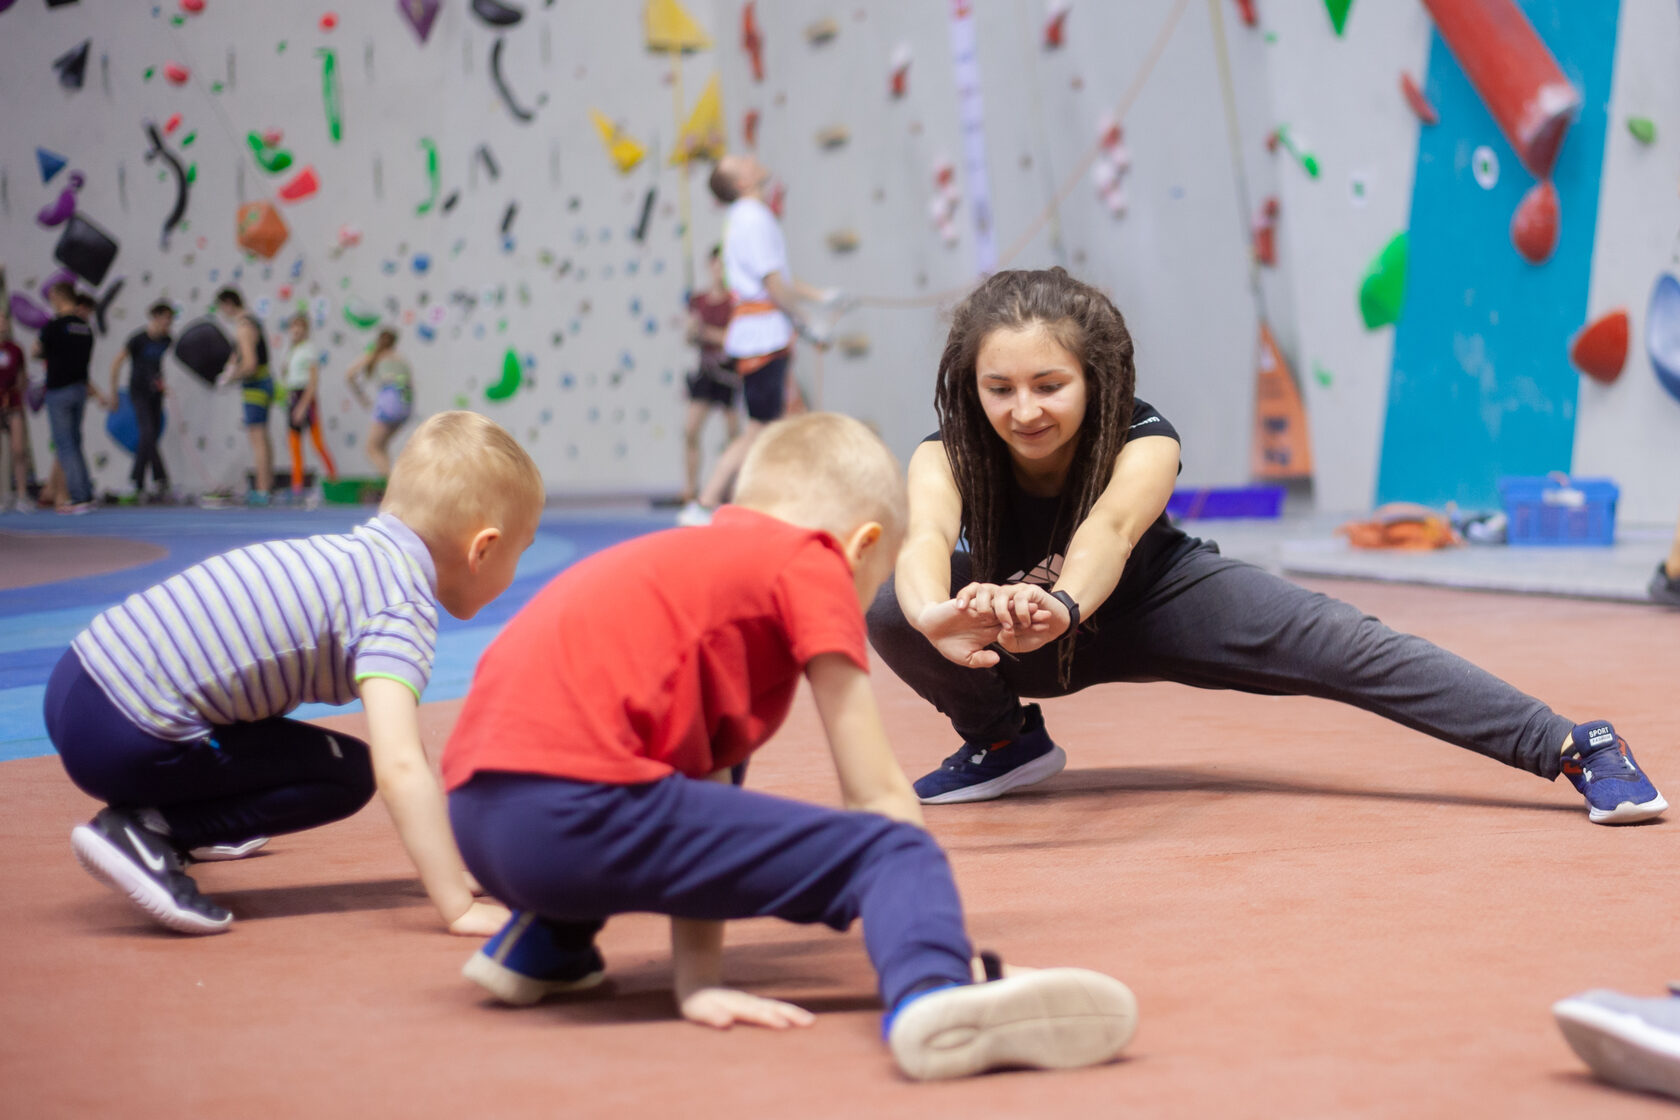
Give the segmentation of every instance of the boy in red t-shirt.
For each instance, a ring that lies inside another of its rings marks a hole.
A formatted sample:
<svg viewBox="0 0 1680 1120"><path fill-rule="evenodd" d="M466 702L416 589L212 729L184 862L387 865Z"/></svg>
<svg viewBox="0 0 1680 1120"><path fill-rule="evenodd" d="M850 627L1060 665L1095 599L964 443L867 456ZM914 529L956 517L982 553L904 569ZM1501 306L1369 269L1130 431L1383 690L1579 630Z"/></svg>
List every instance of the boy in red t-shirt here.
<svg viewBox="0 0 1680 1120"><path fill-rule="evenodd" d="M891 453L860 422L833 414L809 414L768 426L743 466L736 498L709 526L658 532L598 553L561 574L514 617L484 655L442 761L452 822L466 865L515 915L463 971L507 1004L599 983L605 966L593 942L607 917L649 911L672 916L675 997L684 1017L706 1025L803 1026L813 1020L802 1008L721 987L722 921L764 915L844 930L859 917L887 1010L884 1034L903 1072L917 1079L962 1076L1001 1066L1071 1067L1109 1060L1130 1040L1136 1001L1118 980L1080 969L1049 969L975 984L960 902L944 854L923 828L919 805L888 744L870 686L863 610L892 568L906 521L904 479ZM729 782L785 719L801 676L810 681L848 812L748 791Z"/></svg>

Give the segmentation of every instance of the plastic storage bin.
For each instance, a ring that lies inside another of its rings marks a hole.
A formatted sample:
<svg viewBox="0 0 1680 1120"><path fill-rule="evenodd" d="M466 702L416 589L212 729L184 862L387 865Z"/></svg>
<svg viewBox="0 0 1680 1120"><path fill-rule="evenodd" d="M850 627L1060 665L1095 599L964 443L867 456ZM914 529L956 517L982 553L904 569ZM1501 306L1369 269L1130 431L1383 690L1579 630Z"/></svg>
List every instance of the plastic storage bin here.
<svg viewBox="0 0 1680 1120"><path fill-rule="evenodd" d="M1620 489L1611 479L1573 479L1558 471L1543 477L1509 477L1499 480L1501 499L1508 521L1507 542L1514 546L1611 546L1614 542L1615 511Z"/></svg>
<svg viewBox="0 0 1680 1120"><path fill-rule="evenodd" d="M1261 518L1276 518L1280 515L1286 492L1283 486L1256 486L1236 488L1216 488L1174 491L1168 503L1166 512L1176 520L1195 520Z"/></svg>

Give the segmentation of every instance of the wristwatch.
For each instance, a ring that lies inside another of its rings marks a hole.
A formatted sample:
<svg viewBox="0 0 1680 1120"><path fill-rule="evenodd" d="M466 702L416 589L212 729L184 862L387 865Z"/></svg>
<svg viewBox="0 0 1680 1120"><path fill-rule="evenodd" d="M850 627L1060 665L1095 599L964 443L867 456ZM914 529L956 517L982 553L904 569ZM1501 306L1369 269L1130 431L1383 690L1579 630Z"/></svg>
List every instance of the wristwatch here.
<svg viewBox="0 0 1680 1120"><path fill-rule="evenodd" d="M1076 630L1080 623L1081 614L1079 606L1068 592L1064 590L1057 590L1050 593L1051 597L1061 602L1066 608L1070 617L1070 621L1066 631L1070 633Z"/></svg>

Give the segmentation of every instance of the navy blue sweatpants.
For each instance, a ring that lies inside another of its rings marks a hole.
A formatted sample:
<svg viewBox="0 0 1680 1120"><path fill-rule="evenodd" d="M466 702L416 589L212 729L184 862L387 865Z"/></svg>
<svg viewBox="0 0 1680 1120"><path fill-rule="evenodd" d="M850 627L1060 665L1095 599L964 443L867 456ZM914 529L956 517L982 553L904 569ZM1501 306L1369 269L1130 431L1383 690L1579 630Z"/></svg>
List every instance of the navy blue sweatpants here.
<svg viewBox="0 0 1680 1120"><path fill-rule="evenodd" d="M49 680L43 706L48 733L71 779L87 794L118 808L156 808L170 826L172 841L183 849L300 831L351 816L371 799L375 786L368 746L353 737L285 718L215 727L210 738L182 742L158 738L137 727L108 698L72 650L64 653Z"/></svg>
<svg viewBox="0 0 1680 1120"><path fill-rule="evenodd" d="M709 781L675 777L632 786L585 783L534 775L486 772L449 794L450 817L466 866L497 899L551 921L561 946L583 948L610 915L647 911L688 919L723 920L768 916L844 930L858 917L886 1008L921 988L971 981L971 952L954 883L944 853L924 830L874 814L841 811Z"/></svg>

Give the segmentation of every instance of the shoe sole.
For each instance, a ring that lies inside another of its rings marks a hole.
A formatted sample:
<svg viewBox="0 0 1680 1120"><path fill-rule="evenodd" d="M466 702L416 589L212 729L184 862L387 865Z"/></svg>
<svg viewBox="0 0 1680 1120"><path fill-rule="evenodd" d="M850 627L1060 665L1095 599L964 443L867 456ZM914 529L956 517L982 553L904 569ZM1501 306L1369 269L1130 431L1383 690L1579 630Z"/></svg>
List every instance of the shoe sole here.
<svg viewBox="0 0 1680 1120"><path fill-rule="evenodd" d="M994 799L1011 790L1040 782L1056 775L1066 767L1066 753L1057 745L1044 755L1008 773L981 783L929 797L919 797L922 804L954 804Z"/></svg>
<svg viewBox="0 0 1680 1120"><path fill-rule="evenodd" d="M548 996L585 990L599 985L605 978L604 970L592 972L576 980L568 981L547 981L529 977L495 961L490 955L481 950L468 959L462 969L463 977L481 986L500 1002L515 1006L528 1006L536 1003Z"/></svg>
<svg viewBox="0 0 1680 1120"><path fill-rule="evenodd" d="M215 845L193 848L187 853L194 862L216 862L243 859L265 846L269 841L269 837L256 837L240 844Z"/></svg>
<svg viewBox="0 0 1680 1120"><path fill-rule="evenodd" d="M1626 824L1646 820L1662 814L1668 807L1666 800L1660 795L1652 800L1642 803L1623 802L1611 810L1603 810L1590 807L1589 816L1590 822L1602 824Z"/></svg>
<svg viewBox="0 0 1680 1120"><path fill-rule="evenodd" d="M219 921L180 907L163 887L139 869L114 845L96 830L86 825L78 825L72 831L72 845L78 861L94 877L128 898L135 906L160 925L179 933L202 935L224 932L231 924L232 915Z"/></svg>
<svg viewBox="0 0 1680 1120"><path fill-rule="evenodd" d="M1612 1084L1680 1098L1680 1037L1657 1029L1636 1016L1580 1000L1567 999L1553 1005L1553 1015L1568 1044L1599 1078Z"/></svg>
<svg viewBox="0 0 1680 1120"><path fill-rule="evenodd" d="M900 1069L913 1080L937 1080L961 1077L1001 1068L1076 1068L1113 1060L1132 1039L1138 1022L1135 996L1123 983L1107 975L1081 969L1059 968L935 992L913 1001L896 1014L888 1042Z"/></svg>

